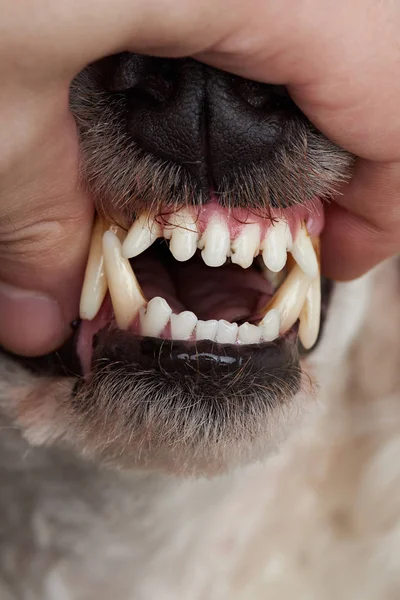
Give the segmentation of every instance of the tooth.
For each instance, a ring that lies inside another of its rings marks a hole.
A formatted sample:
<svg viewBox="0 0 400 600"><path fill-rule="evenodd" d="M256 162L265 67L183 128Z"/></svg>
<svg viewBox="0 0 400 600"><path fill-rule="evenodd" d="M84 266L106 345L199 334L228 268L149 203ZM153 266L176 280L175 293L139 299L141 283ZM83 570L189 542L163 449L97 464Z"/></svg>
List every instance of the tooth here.
<svg viewBox="0 0 400 600"><path fill-rule="evenodd" d="M172 310L166 300L160 297L154 297L147 305L146 311L143 310L141 316L141 334L144 336L156 337L160 335L168 323L172 314Z"/></svg>
<svg viewBox="0 0 400 600"><path fill-rule="evenodd" d="M263 243L263 260L267 268L274 272L280 272L285 266L287 258L287 250L292 247L292 238L289 226L286 221L279 219L269 226Z"/></svg>
<svg viewBox="0 0 400 600"><path fill-rule="evenodd" d="M254 257L258 255L260 242L260 225L253 223L244 225L244 226L239 235L232 243L232 252L231 259L232 263L238 264L243 268L247 268L252 265Z"/></svg>
<svg viewBox="0 0 400 600"><path fill-rule="evenodd" d="M214 215L209 221L200 243L204 245L201 255L206 265L212 267L219 267L225 264L226 258L229 254L230 248L230 232L224 220Z"/></svg>
<svg viewBox="0 0 400 600"><path fill-rule="evenodd" d="M238 327L237 323L231 323L225 320L218 320L218 326L216 336L216 342L221 343L234 343L236 342Z"/></svg>
<svg viewBox="0 0 400 600"><path fill-rule="evenodd" d="M261 334L261 329L255 325L247 323L247 322L238 327L238 341L244 344L254 344L260 342Z"/></svg>
<svg viewBox="0 0 400 600"><path fill-rule="evenodd" d="M294 259L304 272L307 275L313 279L319 275L319 268L317 256L310 237L308 234L305 224L303 223L298 231L295 239L294 239L291 252Z"/></svg>
<svg viewBox="0 0 400 600"><path fill-rule="evenodd" d="M311 284L302 310L300 316L299 337L302 344L305 349L309 349L314 345L317 340L319 332L320 324L321 298L321 286L320 277L317 277Z"/></svg>
<svg viewBox="0 0 400 600"><path fill-rule="evenodd" d="M199 235L196 222L193 216L189 211L183 209L172 215L169 221L173 227L172 229L170 245L170 250L176 260L183 261L189 260L196 253Z"/></svg>
<svg viewBox="0 0 400 600"><path fill-rule="evenodd" d="M96 216L93 228L91 242L80 301L80 319L93 320L100 309L106 294L108 288L104 265L102 246L102 237L105 230L109 227L117 236L121 241L125 234L124 230L116 225L108 225L100 216Z"/></svg>
<svg viewBox="0 0 400 600"><path fill-rule="evenodd" d="M104 230L104 225L101 217L96 217L93 228L90 249L80 301L80 318L90 320L94 319L100 308L107 292L107 282L105 274L102 250L102 237Z"/></svg>
<svg viewBox="0 0 400 600"><path fill-rule="evenodd" d="M177 315L172 313L171 317L171 335L172 339L181 340L188 340L191 336L196 326L197 320L196 316L193 312L185 311Z"/></svg>
<svg viewBox="0 0 400 600"><path fill-rule="evenodd" d="M277 309L280 315L280 334L284 333L291 328L298 318L305 301L312 279L302 271L298 265L294 265L288 276L276 292L268 306L268 310Z"/></svg>
<svg viewBox="0 0 400 600"><path fill-rule="evenodd" d="M259 329L261 330L261 334L263 341L268 342L272 341L279 337L280 325L280 317L279 310L275 309L270 309L266 314L259 325Z"/></svg>
<svg viewBox="0 0 400 600"><path fill-rule="evenodd" d="M124 258L131 258L139 255L152 245L156 239L162 236L162 226L147 214L143 213L133 224L130 229L123 245L122 254Z"/></svg>
<svg viewBox="0 0 400 600"><path fill-rule="evenodd" d="M118 238L113 231L106 231L103 236L103 246L104 265L117 325L120 329L127 329L138 313L140 308L146 304L143 293L127 259L123 258L121 254L121 244Z"/></svg>
<svg viewBox="0 0 400 600"><path fill-rule="evenodd" d="M196 327L196 340L201 340L206 339L214 341L217 333L218 325L218 320L210 320L206 321L198 320Z"/></svg>

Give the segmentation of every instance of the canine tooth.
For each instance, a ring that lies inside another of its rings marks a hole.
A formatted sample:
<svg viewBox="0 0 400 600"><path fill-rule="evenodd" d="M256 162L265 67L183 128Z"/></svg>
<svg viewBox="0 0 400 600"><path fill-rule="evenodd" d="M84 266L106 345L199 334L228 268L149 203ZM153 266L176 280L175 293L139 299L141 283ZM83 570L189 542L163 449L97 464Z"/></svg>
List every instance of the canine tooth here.
<svg viewBox="0 0 400 600"><path fill-rule="evenodd" d="M270 309L266 314L259 325L259 329L261 330L261 334L263 341L269 342L274 340L279 337L280 325L280 317L279 310L275 309Z"/></svg>
<svg viewBox="0 0 400 600"><path fill-rule="evenodd" d="M321 286L320 277L317 277L310 285L303 308L300 315L299 337L302 344L305 349L309 349L314 345L317 340L319 332L320 324L321 296Z"/></svg>
<svg viewBox="0 0 400 600"><path fill-rule="evenodd" d="M284 333L291 328L296 321L302 309L312 280L309 276L305 274L299 266L295 265L292 269L287 277L277 291L269 304L268 309L278 309L280 316L280 334Z"/></svg>
<svg viewBox="0 0 400 600"><path fill-rule="evenodd" d="M231 323L225 320L218 320L218 326L216 336L216 342L221 343L234 343L236 342L238 327L237 323Z"/></svg>
<svg viewBox="0 0 400 600"><path fill-rule="evenodd" d="M166 300L160 297L154 297L147 305L146 310L141 312L141 334L145 336L156 337L160 335L168 323L172 313L172 310Z"/></svg>
<svg viewBox="0 0 400 600"><path fill-rule="evenodd" d="M197 321L196 315L192 312L188 311L184 311L179 314L171 314L171 338L179 340L186 340L190 338L196 325Z"/></svg>
<svg viewBox="0 0 400 600"><path fill-rule="evenodd" d="M90 248L80 300L80 319L91 320L95 318L104 300L108 287L104 266L102 246L102 238L105 230L109 227L122 242L126 232L117 225L108 225L100 216L96 216L93 228Z"/></svg>
<svg viewBox="0 0 400 600"><path fill-rule="evenodd" d="M105 297L108 287L104 269L104 265L102 249L102 237L104 230L104 226L103 221L100 217L96 217L93 228L91 242L80 301L80 319L92 320L97 314Z"/></svg>
<svg viewBox="0 0 400 600"><path fill-rule="evenodd" d="M121 244L118 238L113 231L106 231L103 236L103 246L104 266L117 324L120 329L127 329L132 321L136 316L139 310L146 302L143 293L127 259L123 258L121 252Z"/></svg>
<svg viewBox="0 0 400 600"><path fill-rule="evenodd" d="M206 321L198 320L196 327L196 340L201 340L206 339L214 341L217 333L218 325L218 320L208 320Z"/></svg>
<svg viewBox="0 0 400 600"><path fill-rule="evenodd" d="M232 252L231 259L232 263L238 264L243 268L247 268L252 265L254 257L258 255L260 242L260 225L253 223L245 225L237 238L232 243Z"/></svg>
<svg viewBox="0 0 400 600"><path fill-rule="evenodd" d="M291 252L294 259L304 272L307 275L312 278L318 277L319 269L317 256L311 239L303 222L298 232L295 239L294 239Z"/></svg>
<svg viewBox="0 0 400 600"><path fill-rule="evenodd" d="M132 258L139 255L151 246L157 238L162 236L162 226L147 214L143 213L132 225L128 233L122 248L122 254L124 258Z"/></svg>
<svg viewBox="0 0 400 600"><path fill-rule="evenodd" d="M223 219L214 216L209 221L200 243L203 244L202 257L206 265L212 267L219 267L225 264L226 258L229 254L230 248L230 233L228 227Z"/></svg>
<svg viewBox="0 0 400 600"><path fill-rule="evenodd" d="M252 324L246 322L238 327L238 341L244 344L252 344L259 343L261 338L261 332L260 328Z"/></svg>
<svg viewBox="0 0 400 600"><path fill-rule="evenodd" d="M274 272L280 272L285 266L287 258L287 250L292 248L292 238L289 226L286 221L279 219L271 225L267 231L263 244L263 260L268 269Z"/></svg>
<svg viewBox="0 0 400 600"><path fill-rule="evenodd" d="M197 244L199 236L197 225L193 216L189 211L183 209L171 216L170 222L173 227L171 235L170 250L176 260L181 261L189 260L195 253L197 249Z"/></svg>

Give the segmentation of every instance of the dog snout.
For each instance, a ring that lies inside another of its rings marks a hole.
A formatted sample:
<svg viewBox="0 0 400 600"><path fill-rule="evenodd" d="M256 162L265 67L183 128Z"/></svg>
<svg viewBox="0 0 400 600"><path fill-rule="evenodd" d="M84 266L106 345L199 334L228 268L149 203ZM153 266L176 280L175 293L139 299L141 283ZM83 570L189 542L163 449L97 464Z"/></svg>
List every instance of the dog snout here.
<svg viewBox="0 0 400 600"><path fill-rule="evenodd" d="M218 70L189 58L167 59L125 53L106 58L90 66L78 75L71 87L71 109L79 129L82 157L83 177L96 202L97 209L111 219L122 212L129 222L145 211L162 212L184 206L203 205L213 199L226 208L244 208L269 214L269 209L290 207L320 198L329 198L341 182L347 179L352 165L352 157L327 139L308 121L281 86L258 83Z"/></svg>
<svg viewBox="0 0 400 600"><path fill-rule="evenodd" d="M280 87L250 81L223 72L190 59L164 59L124 54L107 61L109 91L128 93L127 124L131 137L142 149L163 160L180 166L189 172L206 193L211 189L218 189L237 167L260 166L267 163L289 123L299 111L288 95L283 93Z"/></svg>

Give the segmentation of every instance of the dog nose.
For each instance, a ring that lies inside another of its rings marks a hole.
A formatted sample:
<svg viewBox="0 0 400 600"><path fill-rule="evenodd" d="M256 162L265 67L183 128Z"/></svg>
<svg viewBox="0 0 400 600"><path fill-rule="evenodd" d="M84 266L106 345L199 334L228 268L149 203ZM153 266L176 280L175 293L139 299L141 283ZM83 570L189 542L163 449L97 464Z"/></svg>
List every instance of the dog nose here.
<svg viewBox="0 0 400 600"><path fill-rule="evenodd" d="M232 173L245 172L250 167L263 167L278 149L280 139L285 136L292 120L298 117L299 111L283 87L253 82L221 71L190 59L165 59L129 54L114 56L108 70L108 88L114 92L124 92L127 99L126 117L129 134L141 149L166 162L175 164L189 172L205 190L216 189L232 177Z"/></svg>

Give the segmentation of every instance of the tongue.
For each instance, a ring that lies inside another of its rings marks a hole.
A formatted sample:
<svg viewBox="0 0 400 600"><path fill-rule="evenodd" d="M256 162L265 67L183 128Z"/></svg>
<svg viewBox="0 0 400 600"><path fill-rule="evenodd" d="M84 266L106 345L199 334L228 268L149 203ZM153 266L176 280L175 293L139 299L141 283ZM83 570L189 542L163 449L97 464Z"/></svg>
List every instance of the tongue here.
<svg viewBox="0 0 400 600"><path fill-rule="evenodd" d="M271 285L254 266L248 269L243 269L235 264L228 264L224 267L214 268L206 266L198 253L189 261L181 263L174 260L165 243L162 247L156 245L132 261L132 266L148 301L157 296L161 296L166 300L175 313L187 310L194 312L198 318L203 320L216 319L224 319L231 322L238 321L250 321L257 318L259 309L266 304L272 293Z"/></svg>

